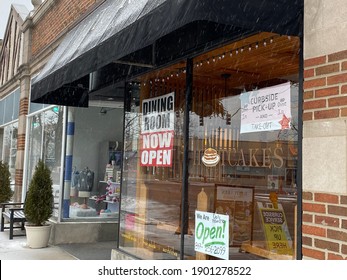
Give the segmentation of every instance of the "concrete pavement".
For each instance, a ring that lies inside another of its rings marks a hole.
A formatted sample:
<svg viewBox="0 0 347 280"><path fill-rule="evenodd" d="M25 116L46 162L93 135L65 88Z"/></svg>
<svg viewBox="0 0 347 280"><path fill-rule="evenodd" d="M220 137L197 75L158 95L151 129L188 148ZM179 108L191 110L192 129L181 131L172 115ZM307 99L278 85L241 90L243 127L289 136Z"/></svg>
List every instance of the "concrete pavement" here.
<svg viewBox="0 0 347 280"><path fill-rule="evenodd" d="M116 248L116 241L108 241L93 243L78 243L54 245L49 245L48 247L39 249L32 249L26 245L26 236L20 236L14 237L11 241L9 238L9 231L5 230L4 232L0 232L0 260L111 260L112 249ZM15 234L21 233L19 229L15 230Z"/></svg>
<svg viewBox="0 0 347 280"><path fill-rule="evenodd" d="M11 240L9 238L9 234L8 230L3 231L5 232L0 232L0 260L77 260L77 258L61 248L57 246L48 245L48 247L39 249L32 249L27 246L25 236L15 237Z"/></svg>

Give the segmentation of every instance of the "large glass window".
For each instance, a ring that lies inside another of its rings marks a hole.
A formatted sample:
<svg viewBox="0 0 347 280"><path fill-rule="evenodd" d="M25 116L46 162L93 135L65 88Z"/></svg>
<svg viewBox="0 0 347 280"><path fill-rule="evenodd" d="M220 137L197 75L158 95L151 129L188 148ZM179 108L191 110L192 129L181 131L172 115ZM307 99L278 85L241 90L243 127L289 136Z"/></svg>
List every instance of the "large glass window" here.
<svg viewBox="0 0 347 280"><path fill-rule="evenodd" d="M189 167L189 189L190 207L189 216L192 229L201 224L195 233L199 235L205 225L203 220L194 213L197 208L203 213L221 214L220 219L229 219L228 237L229 255L224 255L223 246L212 246L199 250L195 255L206 259L217 258L248 258L246 254L240 254L240 250L256 255L261 258L272 254L279 258L292 258L294 254L293 241L295 237L295 207L297 200L296 174L297 166L298 128L298 59L299 39L271 34L261 34L220 48L195 58L193 82L194 86L189 139L190 156ZM195 249L197 244L204 245L208 242L203 237L195 236ZM201 191L204 195L200 202L198 196L202 196ZM198 208L198 202L204 203Z"/></svg>
<svg viewBox="0 0 347 280"><path fill-rule="evenodd" d="M0 101L0 126L2 126L0 129L0 159L4 162L8 163L11 175L11 184L14 189L15 181L15 167L17 152L17 146L18 126L19 104L20 89L18 88L12 92Z"/></svg>
<svg viewBox="0 0 347 280"><path fill-rule="evenodd" d="M20 89L18 88L10 94L5 97L4 99L0 100L0 125L2 125L17 120L19 115L19 107Z"/></svg>
<svg viewBox="0 0 347 280"><path fill-rule="evenodd" d="M47 110L36 114L30 117L28 125L29 125L28 150L27 163L26 186L29 186L30 181L34 172L38 160L41 159L48 165L52 173L53 187L55 207L53 215L56 219L58 216L58 208L60 195L61 177L61 163L62 149L63 121L64 111L63 107L56 106L50 108Z"/></svg>
<svg viewBox="0 0 347 280"><path fill-rule="evenodd" d="M124 164L121 197L121 212L119 248L137 257L145 259L178 259L182 253L185 259L221 259L274 258L292 259L294 255L295 221L295 206L297 202L297 191L296 180L298 148L298 105L299 39L268 33L261 33L201 54L194 58L192 85L186 85L185 63L181 63L135 78L130 88L131 98L126 109L125 128ZM185 213L181 213L183 177L184 143L183 123L186 87L192 87L192 102L189 117L188 158L188 204ZM182 243L180 223L183 214L188 225ZM168 106L168 100L174 100L174 106ZM221 225L208 223L208 220Z"/></svg>
<svg viewBox="0 0 347 280"><path fill-rule="evenodd" d="M119 239L120 248L143 259L177 259L180 255L180 205L181 201L183 149L183 127L185 96L185 62L180 62L168 68L162 69L142 76L135 80L129 85L131 97L125 114L124 157L123 181L122 181L120 234Z"/></svg>
<svg viewBox="0 0 347 280"><path fill-rule="evenodd" d="M67 221L103 221L118 222L122 155L123 143L123 121L124 115L123 106L123 102L112 100L112 89L109 93L109 99L105 100L91 101L89 108L68 108L67 119L65 159L64 192L64 201L62 211L62 217Z"/></svg>
<svg viewBox="0 0 347 280"><path fill-rule="evenodd" d="M8 164L11 175L11 184L14 188L15 180L15 166L17 154L17 148L18 126L18 122L14 122L14 123L8 125L1 129L2 133L0 133L0 138L2 135L2 153L1 160L6 163Z"/></svg>

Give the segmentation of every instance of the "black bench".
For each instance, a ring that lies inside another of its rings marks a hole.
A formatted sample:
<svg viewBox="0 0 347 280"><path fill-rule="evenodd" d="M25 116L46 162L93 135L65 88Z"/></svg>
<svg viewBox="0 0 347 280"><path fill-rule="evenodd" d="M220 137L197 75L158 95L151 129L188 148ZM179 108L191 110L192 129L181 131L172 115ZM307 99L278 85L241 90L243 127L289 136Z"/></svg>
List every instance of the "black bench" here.
<svg viewBox="0 0 347 280"><path fill-rule="evenodd" d="M21 228L21 230L25 230L24 226L26 221L26 218L24 212L24 203L1 203L2 208L1 223L1 233L2 231L3 233L4 229L9 229L9 239L13 239L13 237L18 236L25 236L25 233L19 234L14 235L14 233L13 229L16 228ZM5 220L6 218L9 222L9 226L5 226ZM16 227L15 223L20 223L20 225Z"/></svg>

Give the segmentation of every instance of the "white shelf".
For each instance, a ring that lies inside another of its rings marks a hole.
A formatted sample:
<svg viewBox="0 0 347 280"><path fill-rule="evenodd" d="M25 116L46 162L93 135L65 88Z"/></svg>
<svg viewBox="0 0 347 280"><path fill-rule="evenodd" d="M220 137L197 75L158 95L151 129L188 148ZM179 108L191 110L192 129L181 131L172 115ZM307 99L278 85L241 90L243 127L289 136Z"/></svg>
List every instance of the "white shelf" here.
<svg viewBox="0 0 347 280"><path fill-rule="evenodd" d="M118 201L114 202L116 201L103 200L103 202L108 203L113 203L111 204L120 203Z"/></svg>

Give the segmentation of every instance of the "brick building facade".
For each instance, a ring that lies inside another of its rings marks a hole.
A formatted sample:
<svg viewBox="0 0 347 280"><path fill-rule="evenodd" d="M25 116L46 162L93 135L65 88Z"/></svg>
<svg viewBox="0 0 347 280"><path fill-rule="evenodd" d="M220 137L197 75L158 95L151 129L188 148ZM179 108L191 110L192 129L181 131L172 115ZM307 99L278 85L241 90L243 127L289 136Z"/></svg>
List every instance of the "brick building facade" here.
<svg viewBox="0 0 347 280"><path fill-rule="evenodd" d="M346 167L347 161L346 157L347 75L347 58L345 28L345 19L342 15L347 11L344 1L304 1L304 48L303 129L303 188L302 249L303 257L315 259L347 259L347 171Z"/></svg>
<svg viewBox="0 0 347 280"><path fill-rule="evenodd" d="M103 1L97 0L83 0L77 1L55 0L56 1L47 0L37 9L37 19L34 19L34 24L32 28L32 45L31 52L33 57L38 56L40 52L51 45L55 41L65 34L68 30L89 12L99 3Z"/></svg>

